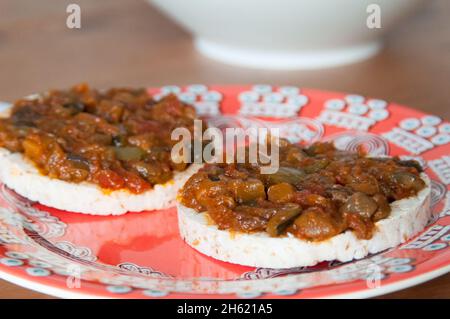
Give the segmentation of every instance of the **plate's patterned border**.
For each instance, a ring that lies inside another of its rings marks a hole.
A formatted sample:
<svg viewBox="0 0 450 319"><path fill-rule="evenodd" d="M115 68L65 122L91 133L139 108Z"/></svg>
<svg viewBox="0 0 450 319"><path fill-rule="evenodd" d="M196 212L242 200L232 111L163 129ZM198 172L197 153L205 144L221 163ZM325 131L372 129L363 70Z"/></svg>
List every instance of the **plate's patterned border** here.
<svg viewBox="0 0 450 319"><path fill-rule="evenodd" d="M433 179L432 203L436 217L422 234L399 247L362 260L343 264L332 262L309 268L279 269L260 268L244 273L234 280L222 280L203 278L196 278L189 280L177 280L157 270L127 262L114 266L100 263L88 247L78 247L65 240L58 241L69 226L47 212L37 209L29 202L2 185L0 189L4 205L0 209L0 271L53 287L68 289L75 287L77 278L82 277L84 294L95 296L160 297L207 296L215 295L245 297L293 297L320 297L366 290L366 282L392 283L449 266L450 216L450 158L448 154L450 139L450 124L435 116L426 115L404 118L384 132L371 133L372 128L389 119L393 107L383 100L369 99L359 95L328 94L323 101L321 110L315 110L316 116L302 114L318 90L310 94L293 86L275 87L267 85L256 85L252 87L231 87L236 105L231 109L223 101L230 97L229 87L208 87L204 85L192 85L186 87L170 86L149 90L159 98L170 93L176 94L183 100L193 104L199 113L207 118L209 123L220 128L235 126L246 128L251 126L264 127L280 127L282 135L294 142L310 143L322 138L327 129L334 127L339 129L326 135L325 139L335 141L340 148L355 150L362 144L372 155L389 155L391 145L407 151L405 157L417 159L438 178ZM446 148L438 157L423 156L436 148Z"/></svg>

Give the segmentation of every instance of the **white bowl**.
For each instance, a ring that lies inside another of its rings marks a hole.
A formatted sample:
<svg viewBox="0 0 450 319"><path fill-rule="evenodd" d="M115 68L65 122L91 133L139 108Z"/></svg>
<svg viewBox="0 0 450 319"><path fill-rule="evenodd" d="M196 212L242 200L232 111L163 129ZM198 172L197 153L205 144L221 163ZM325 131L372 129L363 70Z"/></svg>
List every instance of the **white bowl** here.
<svg viewBox="0 0 450 319"><path fill-rule="evenodd" d="M355 62L369 57L377 53L381 47L381 37L395 26L400 20L420 7L427 0L148 0L194 34L196 48L205 55L224 62L251 67L276 69L313 68L327 67ZM366 22L370 14L367 9L370 4L378 4L381 10L381 29L369 29Z"/></svg>

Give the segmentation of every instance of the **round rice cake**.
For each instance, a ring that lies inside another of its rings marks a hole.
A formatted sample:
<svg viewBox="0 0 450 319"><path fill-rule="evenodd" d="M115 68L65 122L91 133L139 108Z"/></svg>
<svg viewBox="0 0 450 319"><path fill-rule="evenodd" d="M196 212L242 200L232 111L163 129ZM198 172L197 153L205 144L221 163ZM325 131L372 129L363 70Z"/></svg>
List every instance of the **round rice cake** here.
<svg viewBox="0 0 450 319"><path fill-rule="evenodd" d="M178 217L180 234L187 244L202 253L219 260L248 266L270 268L288 268L306 266L312 266L323 261L330 261L334 260L345 262L363 258L369 254L373 254L399 245L417 234L425 227L431 216L430 201L431 184L427 175L421 172L421 177L427 185L416 196L402 199L391 203L391 211L390 216L375 223L376 229L371 239L366 240L358 239L353 232L349 230L326 240L317 242L306 241L293 236L277 237L271 237L265 232L247 233L225 230L219 230L217 226L213 224L207 213L199 213L178 203Z"/></svg>

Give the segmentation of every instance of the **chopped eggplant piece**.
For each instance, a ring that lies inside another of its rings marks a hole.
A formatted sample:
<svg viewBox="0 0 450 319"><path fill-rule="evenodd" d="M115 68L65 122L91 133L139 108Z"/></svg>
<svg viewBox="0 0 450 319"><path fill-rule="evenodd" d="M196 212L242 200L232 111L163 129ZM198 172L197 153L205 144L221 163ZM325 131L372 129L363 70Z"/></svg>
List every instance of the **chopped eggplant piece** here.
<svg viewBox="0 0 450 319"><path fill-rule="evenodd" d="M117 159L121 161L138 161L142 159L146 155L145 151L138 147L128 146L124 146L126 147L114 147L114 151Z"/></svg>
<svg viewBox="0 0 450 319"><path fill-rule="evenodd" d="M392 178L393 182L401 188L411 189L415 191L418 191L422 189L425 185L424 181L418 176L414 174L407 172L401 172L397 173L393 173Z"/></svg>
<svg viewBox="0 0 450 319"><path fill-rule="evenodd" d="M263 175L263 177L267 182L270 185L282 183L288 183L292 185L296 185L300 182L302 178L304 178L306 174L304 170L290 167L280 167L276 173L267 175Z"/></svg>
<svg viewBox="0 0 450 319"><path fill-rule="evenodd" d="M348 213L355 214L359 215L364 218L369 219L371 218L378 208L377 202L373 198L363 193L359 192L353 194L345 203L341 208L342 213L344 214Z"/></svg>
<svg viewBox="0 0 450 319"><path fill-rule="evenodd" d="M287 227L291 225L294 221L301 213L301 206L293 204L290 204L283 207L269 219L266 228L267 233L272 237L276 237L280 235L285 231Z"/></svg>

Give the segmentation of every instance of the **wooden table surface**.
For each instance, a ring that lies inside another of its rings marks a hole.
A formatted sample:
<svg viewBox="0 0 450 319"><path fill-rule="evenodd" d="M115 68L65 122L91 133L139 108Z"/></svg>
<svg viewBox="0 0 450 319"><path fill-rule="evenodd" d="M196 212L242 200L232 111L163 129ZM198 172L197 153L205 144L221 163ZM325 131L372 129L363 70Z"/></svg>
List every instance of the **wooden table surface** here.
<svg viewBox="0 0 450 319"><path fill-rule="evenodd" d="M214 83L254 83L289 84L306 87L357 93L393 101L450 119L450 21L447 16L450 11L450 0L434 0L418 15L410 19L387 37L385 49L377 56L364 62L348 66L314 71L268 71L239 68L215 62L198 54L193 47L189 34L184 31L143 0L69 0L1 0L0 5L0 100L10 101L30 93L53 88L64 88L85 80L96 87L125 86L155 86L167 84ZM392 298L450 298L450 274L424 284L384 296ZM47 298L49 297L0 280L0 298ZM78 31L66 28L66 6L70 3L78 3L81 8L82 27Z"/></svg>

